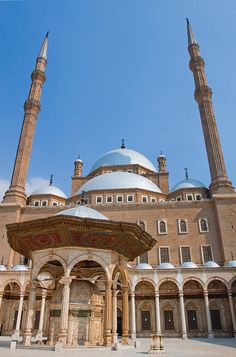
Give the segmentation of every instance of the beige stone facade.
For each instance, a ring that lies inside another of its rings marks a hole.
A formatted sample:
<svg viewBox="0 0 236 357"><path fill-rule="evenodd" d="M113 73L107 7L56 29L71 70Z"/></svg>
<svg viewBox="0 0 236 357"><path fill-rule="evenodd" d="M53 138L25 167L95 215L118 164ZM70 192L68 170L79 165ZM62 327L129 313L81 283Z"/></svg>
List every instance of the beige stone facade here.
<svg viewBox="0 0 236 357"><path fill-rule="evenodd" d="M25 106L25 116L10 187L0 205L0 247L3 260L0 266L0 335L23 336L23 343L27 345L36 342L52 345L58 342L67 345L111 345L120 335L124 344L138 336L149 336L154 333L185 338L189 336L236 336L236 247L236 193L227 175L212 105L210 89L207 85L203 60L200 56L199 48L188 22L190 67L193 72L196 88L195 97L199 106L211 175L209 189L196 180L190 179L186 172L186 179L179 183L170 191L169 187L166 157L161 154L157 160L157 168L139 153L126 149L124 145L99 159L88 175L83 176L83 163L80 158L75 161L70 198L66 197L63 192L51 184L26 197L25 186L42 86L45 79L45 68L47 61L47 36L45 39L33 73L30 95Z"/></svg>

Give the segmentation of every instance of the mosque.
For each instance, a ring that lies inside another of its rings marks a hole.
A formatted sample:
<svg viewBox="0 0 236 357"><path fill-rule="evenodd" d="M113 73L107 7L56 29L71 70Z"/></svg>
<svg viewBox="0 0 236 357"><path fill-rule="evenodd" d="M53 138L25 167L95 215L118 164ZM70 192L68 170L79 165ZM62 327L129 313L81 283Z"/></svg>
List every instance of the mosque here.
<svg viewBox="0 0 236 357"><path fill-rule="evenodd" d="M206 337L210 338L236 335L236 244L236 193L227 174L212 103L212 92L207 83L203 58L189 22L187 20L188 49L190 56L190 69L193 73L195 88L195 99L198 104L211 177L209 187L187 175L170 190L168 181L167 158L162 154L158 157L156 166L146 157L122 144L120 148L113 149L97 159L87 175L83 176L83 161L78 158L74 163L71 191L69 198L50 181L49 185L36 190L27 197L25 187L35 129L40 106L40 100L47 61L48 35L44 39L33 73L29 95L24 105L25 113L10 185L0 205L1 262L0 267L0 335L9 335L21 341L26 346L36 343L52 346L59 342L64 346L108 346L119 340L123 344L128 344L137 337L146 337L156 333L171 337Z"/></svg>

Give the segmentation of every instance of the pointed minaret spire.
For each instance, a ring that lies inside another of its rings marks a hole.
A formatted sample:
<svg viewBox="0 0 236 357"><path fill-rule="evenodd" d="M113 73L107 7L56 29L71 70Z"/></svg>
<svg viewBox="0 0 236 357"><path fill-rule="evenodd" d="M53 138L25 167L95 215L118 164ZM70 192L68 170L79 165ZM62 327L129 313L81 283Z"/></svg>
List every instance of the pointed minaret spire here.
<svg viewBox="0 0 236 357"><path fill-rule="evenodd" d="M32 82L28 97L24 105L24 111L25 113L20 136L11 181L9 189L7 190L3 199L3 203L15 203L25 205L27 198L25 190L28 170L31 152L34 136L37 118L41 107L40 104L40 100L43 83L46 81L45 70L47 62L46 58L47 54L48 38L48 32L42 45L39 55L37 58L35 68L31 76Z"/></svg>
<svg viewBox="0 0 236 357"><path fill-rule="evenodd" d="M38 58L44 58L46 61L47 59L48 44L48 40L49 30L46 34L45 38L42 45L39 53Z"/></svg>
<svg viewBox="0 0 236 357"><path fill-rule="evenodd" d="M189 67L193 73L195 85L195 92L194 96L199 108L202 126L205 142L211 176L211 181L210 188L212 193L229 193L234 191L232 184L227 175L223 154L213 107L212 98L212 91L207 82L205 70L205 63L200 54L199 46L197 43L193 34L191 26L187 19L188 48L190 59Z"/></svg>
<svg viewBox="0 0 236 357"><path fill-rule="evenodd" d="M186 18L187 22L187 28L188 44L189 46L193 44L197 44L197 42L193 33L191 25L188 19L189 18Z"/></svg>

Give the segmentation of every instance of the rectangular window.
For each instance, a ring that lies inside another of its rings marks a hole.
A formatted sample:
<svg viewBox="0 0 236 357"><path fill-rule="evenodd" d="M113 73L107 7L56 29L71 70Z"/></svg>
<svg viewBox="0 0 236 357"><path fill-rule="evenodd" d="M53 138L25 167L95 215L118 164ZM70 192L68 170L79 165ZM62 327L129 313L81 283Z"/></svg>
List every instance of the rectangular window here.
<svg viewBox="0 0 236 357"><path fill-rule="evenodd" d="M164 318L165 330L174 330L174 325L173 314L173 310L164 310Z"/></svg>
<svg viewBox="0 0 236 357"><path fill-rule="evenodd" d="M152 197L151 196L151 201L152 203L156 202L156 198Z"/></svg>
<svg viewBox="0 0 236 357"><path fill-rule="evenodd" d="M150 311L141 311L142 323L142 330L151 330L151 326Z"/></svg>
<svg viewBox="0 0 236 357"><path fill-rule="evenodd" d="M182 199L182 197L181 196L177 196L176 199L176 201L181 201Z"/></svg>
<svg viewBox="0 0 236 357"><path fill-rule="evenodd" d="M40 201L35 201L34 204L35 207L38 207L40 205Z"/></svg>
<svg viewBox="0 0 236 357"><path fill-rule="evenodd" d="M128 170L127 171L127 172L132 173L134 172L132 171L134 170L130 169Z"/></svg>
<svg viewBox="0 0 236 357"><path fill-rule="evenodd" d="M116 202L118 203L122 203L123 201L123 196L122 195L118 195L117 197L116 195Z"/></svg>
<svg viewBox="0 0 236 357"><path fill-rule="evenodd" d="M139 258L140 263L148 263L148 252L143 253L141 256L140 254L140 260Z"/></svg>
<svg viewBox="0 0 236 357"><path fill-rule="evenodd" d="M134 196L132 195L128 195L127 198L127 202L132 203L130 202L134 202Z"/></svg>
<svg viewBox="0 0 236 357"><path fill-rule="evenodd" d="M213 330L221 330L222 328L220 313L220 310L210 310L211 315L212 327Z"/></svg>
<svg viewBox="0 0 236 357"><path fill-rule="evenodd" d="M201 200L202 199L202 195L200 194L195 194L195 200Z"/></svg>
<svg viewBox="0 0 236 357"><path fill-rule="evenodd" d="M169 248L167 247L160 247L159 250L159 254L160 254L159 258L160 264L163 263L168 263L170 262L169 255Z"/></svg>
<svg viewBox="0 0 236 357"><path fill-rule="evenodd" d="M42 201L41 205L45 207L46 206L48 205L48 201Z"/></svg>
<svg viewBox="0 0 236 357"><path fill-rule="evenodd" d="M146 230L146 225L144 221L138 221L137 224L144 230Z"/></svg>
<svg viewBox="0 0 236 357"><path fill-rule="evenodd" d="M96 196L96 203L102 203L103 199L102 201L102 196Z"/></svg>
<svg viewBox="0 0 236 357"><path fill-rule="evenodd" d="M196 330L198 329L197 316L196 310L187 310L187 315L188 325L188 329L191 330Z"/></svg>
<svg viewBox="0 0 236 357"><path fill-rule="evenodd" d="M193 199L193 195L191 194L186 194L186 200L188 201L192 201Z"/></svg>
<svg viewBox="0 0 236 357"><path fill-rule="evenodd" d="M113 201L113 197L111 196L107 196L106 199L107 204L108 203L112 203Z"/></svg>
<svg viewBox="0 0 236 357"><path fill-rule="evenodd" d="M213 261L212 246L201 246L202 254L202 259L203 263L206 263L208 261Z"/></svg>
<svg viewBox="0 0 236 357"><path fill-rule="evenodd" d="M190 247L188 246L182 246L181 248L180 246L181 254L181 263L190 262L191 260L191 256Z"/></svg>

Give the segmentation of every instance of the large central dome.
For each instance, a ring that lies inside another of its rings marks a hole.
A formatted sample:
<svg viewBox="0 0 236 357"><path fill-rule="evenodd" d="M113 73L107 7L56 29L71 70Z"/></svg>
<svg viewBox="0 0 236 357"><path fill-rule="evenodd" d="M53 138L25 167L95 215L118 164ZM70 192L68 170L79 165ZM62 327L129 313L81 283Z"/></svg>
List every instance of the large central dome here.
<svg viewBox="0 0 236 357"><path fill-rule="evenodd" d="M156 168L154 166L151 161L141 154L133 150L124 148L120 148L108 152L95 162L90 171L90 173L94 171L100 167L109 166L129 165L136 164L141 166L152 171L156 172Z"/></svg>

